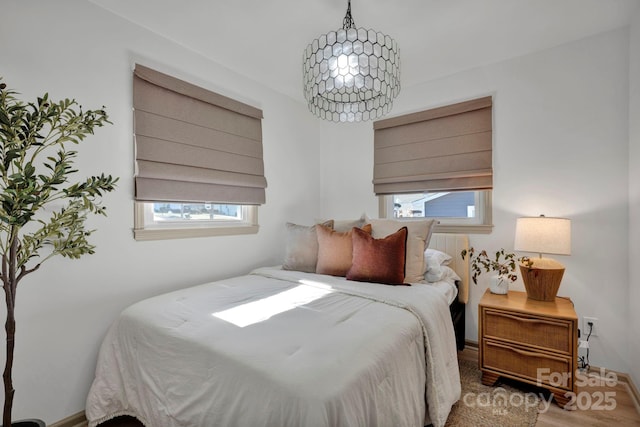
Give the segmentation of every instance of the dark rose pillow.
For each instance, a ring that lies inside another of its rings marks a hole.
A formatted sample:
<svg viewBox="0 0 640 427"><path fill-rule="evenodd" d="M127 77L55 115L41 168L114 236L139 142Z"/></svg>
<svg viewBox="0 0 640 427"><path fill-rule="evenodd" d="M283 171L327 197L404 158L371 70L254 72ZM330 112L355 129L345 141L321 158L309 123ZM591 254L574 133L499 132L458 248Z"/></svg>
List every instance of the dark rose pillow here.
<svg viewBox="0 0 640 427"><path fill-rule="evenodd" d="M404 283L405 271L406 245L408 231L406 227L402 227L397 232L380 239L376 239L359 229L354 228L352 235L353 256L352 265L346 276L347 280L363 281L393 285L400 285Z"/></svg>
<svg viewBox="0 0 640 427"><path fill-rule="evenodd" d="M353 230L358 230L370 236L371 230L371 225L365 225L362 229L354 228L347 232L337 232L328 227L318 224L316 227L316 231L318 243L318 255L316 269L316 273L344 277L352 264L352 234Z"/></svg>

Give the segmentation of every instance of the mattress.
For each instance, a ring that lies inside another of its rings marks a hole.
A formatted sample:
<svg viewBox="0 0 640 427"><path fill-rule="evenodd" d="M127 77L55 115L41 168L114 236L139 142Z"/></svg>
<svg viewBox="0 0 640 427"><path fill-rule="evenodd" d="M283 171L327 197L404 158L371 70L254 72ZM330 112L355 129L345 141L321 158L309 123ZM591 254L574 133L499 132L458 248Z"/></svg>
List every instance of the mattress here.
<svg viewBox="0 0 640 427"><path fill-rule="evenodd" d="M134 416L149 427L206 426L419 426L431 421L435 427L444 425L452 405L460 398L460 384L454 335L446 296L438 285L391 286L349 281L342 278L263 267L247 275L180 290L145 300L126 309L110 328L100 349L95 378L87 399L86 412L90 427L120 415Z"/></svg>

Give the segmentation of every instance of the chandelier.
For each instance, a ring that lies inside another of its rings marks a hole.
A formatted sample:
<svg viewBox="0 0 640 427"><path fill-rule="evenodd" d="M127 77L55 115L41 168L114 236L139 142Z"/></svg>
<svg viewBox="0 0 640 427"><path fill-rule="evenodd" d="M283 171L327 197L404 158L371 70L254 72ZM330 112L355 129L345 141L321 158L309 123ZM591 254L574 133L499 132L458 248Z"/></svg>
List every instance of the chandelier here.
<svg viewBox="0 0 640 427"><path fill-rule="evenodd" d="M303 54L303 76L304 94L311 112L320 118L336 122L355 122L371 120L382 116L390 111L394 99L400 91L399 70L400 61L397 43L391 37L380 32L363 28L356 28L351 13L351 1L349 1L342 28L322 35L309 44Z"/></svg>

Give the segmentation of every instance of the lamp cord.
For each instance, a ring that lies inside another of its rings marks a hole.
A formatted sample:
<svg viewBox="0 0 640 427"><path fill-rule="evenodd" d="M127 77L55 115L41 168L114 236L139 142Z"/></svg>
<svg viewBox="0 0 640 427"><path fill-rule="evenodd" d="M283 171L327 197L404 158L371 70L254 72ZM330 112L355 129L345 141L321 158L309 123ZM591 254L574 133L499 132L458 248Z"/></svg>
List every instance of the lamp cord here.
<svg viewBox="0 0 640 427"><path fill-rule="evenodd" d="M348 0L348 6L346 14L343 20L343 29L346 30L351 28L355 28L355 23L352 17L351 12L351 2L352 1Z"/></svg>

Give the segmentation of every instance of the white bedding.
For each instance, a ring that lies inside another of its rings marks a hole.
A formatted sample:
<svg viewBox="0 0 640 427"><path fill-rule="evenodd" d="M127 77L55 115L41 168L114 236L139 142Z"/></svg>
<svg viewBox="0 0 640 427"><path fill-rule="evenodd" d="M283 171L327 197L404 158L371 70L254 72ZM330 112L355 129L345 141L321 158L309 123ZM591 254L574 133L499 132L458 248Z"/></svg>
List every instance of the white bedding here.
<svg viewBox="0 0 640 427"><path fill-rule="evenodd" d="M427 281L419 282L419 285L425 285L434 287L444 295L449 305L455 301L458 297L458 289L456 285L456 280L460 280L454 271L453 273L448 275L444 277L440 280L435 282L429 282Z"/></svg>
<svg viewBox="0 0 640 427"><path fill-rule="evenodd" d="M94 381L87 399L86 412L90 427L119 415L134 415L148 427L217 426L421 426L430 420L436 427L444 425L451 407L460 397L460 383L454 334L446 297L437 287L427 285L393 286L347 281L343 278L269 268L263 268L242 276L185 289L145 300L126 309L111 327L101 347Z"/></svg>

